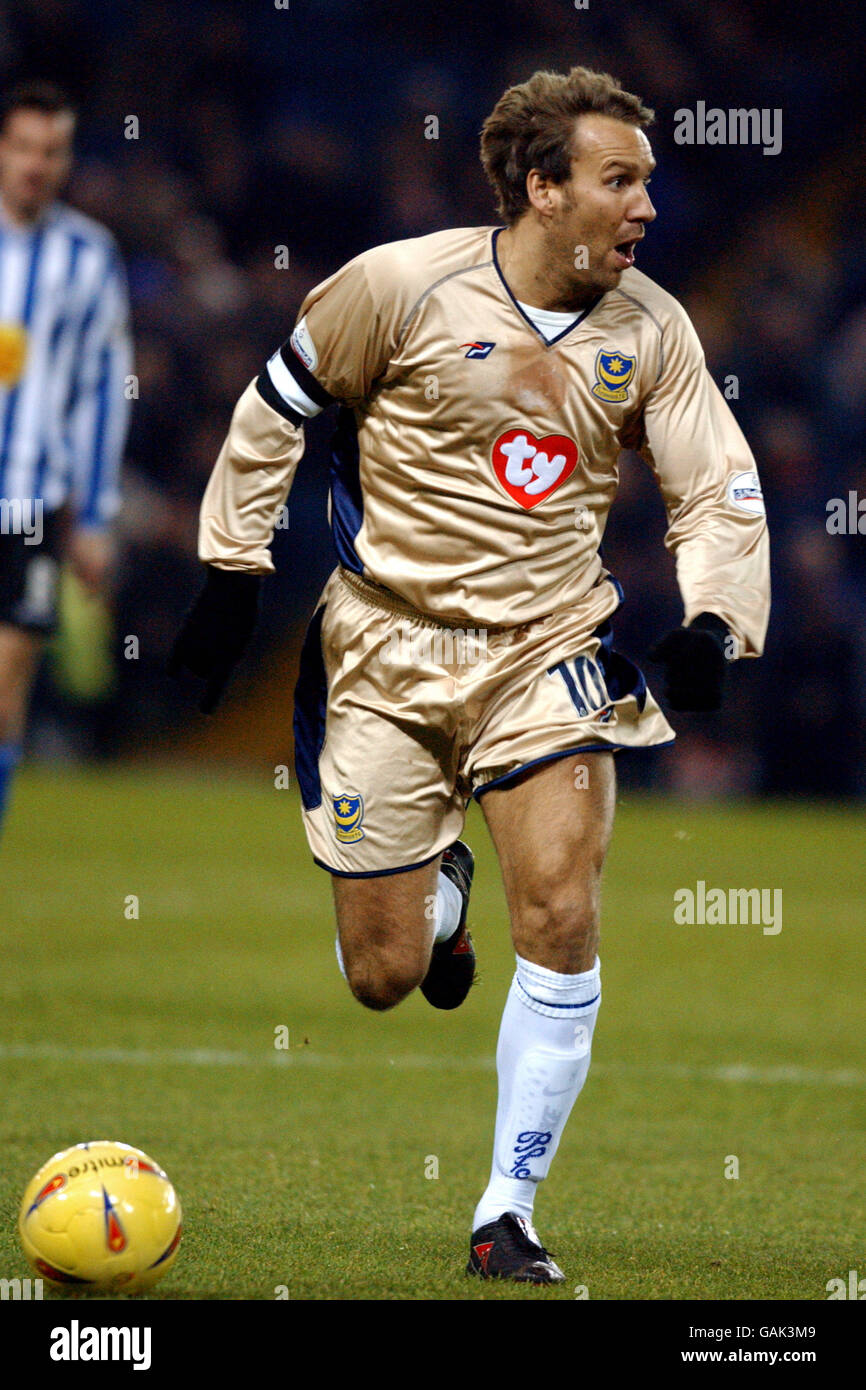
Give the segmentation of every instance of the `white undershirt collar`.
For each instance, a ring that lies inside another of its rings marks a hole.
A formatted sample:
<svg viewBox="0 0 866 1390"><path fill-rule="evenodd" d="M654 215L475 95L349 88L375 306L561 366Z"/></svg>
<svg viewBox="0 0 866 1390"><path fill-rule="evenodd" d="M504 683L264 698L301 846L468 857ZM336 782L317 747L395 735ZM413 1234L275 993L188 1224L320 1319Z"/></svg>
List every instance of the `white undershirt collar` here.
<svg viewBox="0 0 866 1390"><path fill-rule="evenodd" d="M579 313L543 309L532 306L518 300L519 307L544 337L550 339L557 337L581 317Z"/></svg>

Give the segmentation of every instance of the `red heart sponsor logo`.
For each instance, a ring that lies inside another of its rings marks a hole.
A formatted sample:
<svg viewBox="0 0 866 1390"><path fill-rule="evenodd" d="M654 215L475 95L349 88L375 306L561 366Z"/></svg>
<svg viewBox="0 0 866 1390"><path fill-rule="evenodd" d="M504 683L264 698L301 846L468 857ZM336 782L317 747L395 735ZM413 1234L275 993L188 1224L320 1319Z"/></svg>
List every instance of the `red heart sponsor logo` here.
<svg viewBox="0 0 866 1390"><path fill-rule="evenodd" d="M564 435L548 435L538 439L529 429L513 428L500 435L493 446L492 461L497 480L511 498L528 511L539 505L567 480L577 466L578 450L574 441Z"/></svg>

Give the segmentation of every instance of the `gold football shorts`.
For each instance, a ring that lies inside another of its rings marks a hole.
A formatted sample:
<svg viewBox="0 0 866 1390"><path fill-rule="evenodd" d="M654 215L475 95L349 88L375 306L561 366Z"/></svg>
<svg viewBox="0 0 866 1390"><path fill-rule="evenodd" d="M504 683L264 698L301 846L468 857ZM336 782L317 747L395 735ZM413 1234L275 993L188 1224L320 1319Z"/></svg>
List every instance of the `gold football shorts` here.
<svg viewBox="0 0 866 1390"><path fill-rule="evenodd" d="M306 635L295 697L295 761L307 836L315 861L334 874L357 877L398 872L427 863L460 836L469 799L506 785L529 768L573 753L662 745L675 736L635 665L613 650L610 619L588 631L585 603L515 628L457 628L423 617L396 595L339 567L328 581Z"/></svg>

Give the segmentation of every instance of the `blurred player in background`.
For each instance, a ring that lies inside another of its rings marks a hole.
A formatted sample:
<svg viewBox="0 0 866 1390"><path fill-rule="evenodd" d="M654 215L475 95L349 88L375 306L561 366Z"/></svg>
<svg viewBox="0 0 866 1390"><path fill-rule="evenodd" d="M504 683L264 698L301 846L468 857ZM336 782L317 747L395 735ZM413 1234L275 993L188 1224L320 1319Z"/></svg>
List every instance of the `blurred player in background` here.
<svg viewBox="0 0 866 1390"><path fill-rule="evenodd" d="M64 94L51 84L33 82L9 90L0 108L0 821L23 738L29 696L45 640L55 625L59 566L66 559L88 591L99 593L106 585L113 557L110 524L118 506L117 479L128 427L125 379L133 369L125 273L113 238L105 228L57 199L71 167L75 114Z"/></svg>
<svg viewBox="0 0 866 1390"><path fill-rule="evenodd" d="M639 448L656 475L665 502L685 621L656 647L674 709L708 710L720 706L727 657L760 655L768 616L768 544L760 489L750 449L709 374L693 326L677 301L634 268L636 246L656 215L647 189L654 162L645 130L653 114L606 75L575 68L567 76L543 72L505 93L483 127L482 159L506 226L452 230L378 247L353 260L307 295L293 334L241 397L204 498L199 542L208 580L177 642L172 663L208 680L202 708L212 708L251 632L275 522L304 448L303 424L334 401L340 405L331 477L331 522L339 561L307 632L295 702L296 765L307 833L315 860L333 875L341 965L355 997L373 1009L389 1009L418 985L436 1008L460 1005L473 982L474 950L465 925L474 860L459 836L469 797L479 798L501 862L517 961L496 1052L499 1089L492 1174L473 1219L468 1273L545 1284L564 1279L533 1226L533 1203L586 1077L600 996L599 896L615 801L613 750L666 744L674 734L637 667L613 648L611 621L623 592L598 555L622 447Z"/></svg>

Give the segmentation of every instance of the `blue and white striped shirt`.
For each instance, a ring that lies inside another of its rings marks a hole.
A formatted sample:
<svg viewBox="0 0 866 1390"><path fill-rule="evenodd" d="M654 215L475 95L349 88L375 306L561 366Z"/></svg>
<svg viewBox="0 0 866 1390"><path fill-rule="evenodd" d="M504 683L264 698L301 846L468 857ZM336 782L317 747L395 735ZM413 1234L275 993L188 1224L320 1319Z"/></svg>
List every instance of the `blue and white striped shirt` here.
<svg viewBox="0 0 866 1390"><path fill-rule="evenodd" d="M41 500L49 514L69 500L79 525L105 527L119 507L118 478L129 422L126 378L132 373L132 353L125 272L113 236L99 223L61 202L53 202L31 228L11 224L0 207L0 498Z"/></svg>

